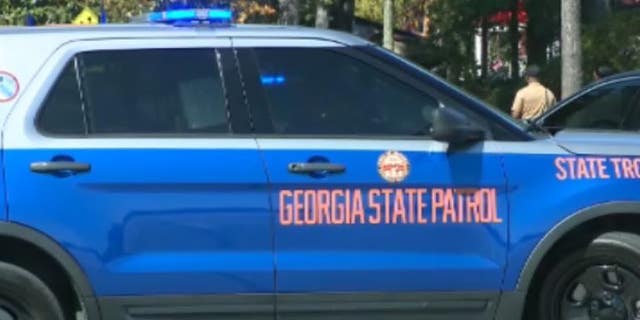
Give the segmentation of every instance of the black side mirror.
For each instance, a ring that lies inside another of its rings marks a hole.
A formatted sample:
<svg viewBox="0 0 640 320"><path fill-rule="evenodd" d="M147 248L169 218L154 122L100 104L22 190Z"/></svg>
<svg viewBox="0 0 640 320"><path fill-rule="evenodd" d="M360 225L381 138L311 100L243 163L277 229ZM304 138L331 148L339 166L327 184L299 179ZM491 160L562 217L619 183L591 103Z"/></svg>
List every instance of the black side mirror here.
<svg viewBox="0 0 640 320"><path fill-rule="evenodd" d="M440 107L433 111L433 117L432 136L435 140L449 143L452 145L461 145L475 142L483 140L486 136L485 130L479 126L471 122L467 116L460 112L450 108L444 107Z"/></svg>

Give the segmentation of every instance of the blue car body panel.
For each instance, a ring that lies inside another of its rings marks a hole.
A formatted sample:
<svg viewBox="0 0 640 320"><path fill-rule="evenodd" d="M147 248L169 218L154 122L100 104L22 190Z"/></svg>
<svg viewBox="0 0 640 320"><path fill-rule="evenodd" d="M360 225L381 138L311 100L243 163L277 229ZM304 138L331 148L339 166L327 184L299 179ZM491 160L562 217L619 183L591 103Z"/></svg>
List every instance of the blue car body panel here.
<svg viewBox="0 0 640 320"><path fill-rule="evenodd" d="M49 236L71 253L88 276L98 296L131 295L241 293L273 293L273 257L271 217L265 173L257 150L235 150L214 149L196 150L159 148L153 149L5 150L7 183L12 186L8 192L8 200L11 210L10 221L25 225ZM60 155L69 156L79 162L92 163L91 174L64 177L35 174L29 171L30 162L46 161Z"/></svg>
<svg viewBox="0 0 640 320"><path fill-rule="evenodd" d="M277 284L277 293L322 292L381 292L493 291L501 285L505 265L508 242L508 207L506 199L506 182L499 155L484 156L480 153L449 154L427 151L429 142L415 142L423 145L425 151L401 151L411 163L410 173L403 183L393 184L382 179L377 170L378 159L386 150L348 150L312 149L314 142L308 142L310 149L284 150L263 150L272 187L272 201L276 218L275 241ZM497 201L497 214L502 223L476 223L473 217L469 221L462 201L454 194L455 214L464 214L463 221L455 221L451 215L443 216L442 195L447 189L465 189L486 188L495 190ZM321 224L318 217L312 217L300 207L295 211L298 216L293 223L290 217L284 217L296 201L310 203L312 195L302 195L304 190L311 190L319 198L318 190L352 192L349 196L336 195L337 202L353 209L357 191L362 194L364 218L324 220ZM346 165L346 172L342 174L314 177L293 174L287 170L289 162L305 162L313 158ZM401 206L406 215L393 218L394 210ZM418 197L422 198L424 208L418 211ZM283 189L289 192L301 191L296 195L288 194L281 196ZM386 199L385 189L394 190ZM415 217L419 211L423 214L421 218ZM408 190L397 194L395 190ZM415 209L413 218L410 212Z"/></svg>
<svg viewBox="0 0 640 320"><path fill-rule="evenodd" d="M622 163L635 161L640 164L635 157L608 155L597 155L590 154L580 155L569 154L547 155L506 155L504 162L508 176L510 213L511 219L510 229L511 243L507 270L503 290L516 290L523 268L541 240L562 222L586 209L611 202L640 202L640 170L634 178L624 175ZM570 169L568 161L575 161L574 170ZM581 168L578 162L583 162L586 166ZM623 214L628 212L615 212ZM619 171L620 176L615 172Z"/></svg>
<svg viewBox="0 0 640 320"><path fill-rule="evenodd" d="M9 216L9 211L8 206L6 200L7 200L6 187L6 179L5 181L6 172L4 162L4 156L0 157L0 168L2 168L2 172L0 174L0 195L3 195L0 199L0 220L4 221L8 220ZM0 155L4 155L5 151L0 149Z"/></svg>

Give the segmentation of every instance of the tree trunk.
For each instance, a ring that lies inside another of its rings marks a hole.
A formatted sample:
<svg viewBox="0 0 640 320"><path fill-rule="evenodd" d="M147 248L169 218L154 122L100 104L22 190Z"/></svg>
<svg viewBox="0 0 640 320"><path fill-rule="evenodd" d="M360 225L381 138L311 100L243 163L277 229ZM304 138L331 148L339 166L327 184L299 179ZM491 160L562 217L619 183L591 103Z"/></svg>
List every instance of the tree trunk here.
<svg viewBox="0 0 640 320"><path fill-rule="evenodd" d="M600 0L602 1L604 10L606 15L610 15L612 12L611 1L609 0Z"/></svg>
<svg viewBox="0 0 640 320"><path fill-rule="evenodd" d="M295 25L299 24L299 0L278 0L279 4L279 9L280 13L278 23L286 25Z"/></svg>
<svg viewBox="0 0 640 320"><path fill-rule="evenodd" d="M383 46L390 50L394 50L394 40L393 36L394 30L394 25L393 0L384 0L383 13Z"/></svg>
<svg viewBox="0 0 640 320"><path fill-rule="evenodd" d="M511 19L509 28L511 49L511 78L515 79L519 78L520 74L519 57L519 46L520 36L518 16L518 0L511 0Z"/></svg>
<svg viewBox="0 0 640 320"><path fill-rule="evenodd" d="M540 7L541 5L540 1L526 1L526 9L528 13L528 23L526 33L527 40L526 44L527 48L528 63L531 64L543 65L547 63L547 47L549 43L548 37L545 33L541 24L545 23L549 20L545 20L544 13L545 9Z"/></svg>
<svg viewBox="0 0 640 320"><path fill-rule="evenodd" d="M328 9L324 0L317 0L315 23L316 28L322 28L326 29L329 28L329 16Z"/></svg>
<svg viewBox="0 0 640 320"><path fill-rule="evenodd" d="M347 31L352 33L353 29L354 20L355 12L355 0L344 0L342 8L343 15L344 28L341 29Z"/></svg>
<svg viewBox="0 0 640 320"><path fill-rule="evenodd" d="M562 97L565 98L579 90L582 84L582 62L580 20L581 22L580 0L562 0L561 7L561 13L562 25L561 30L562 78Z"/></svg>
<svg viewBox="0 0 640 320"><path fill-rule="evenodd" d="M336 29L348 32L352 32L353 28L354 13L355 7L355 0L339 0L335 2L334 28Z"/></svg>
<svg viewBox="0 0 640 320"><path fill-rule="evenodd" d="M548 44L545 38L539 37L533 26L533 23L530 22L530 25L527 29L527 49L528 63L531 64L543 65L547 63L547 46Z"/></svg>
<svg viewBox="0 0 640 320"><path fill-rule="evenodd" d="M488 23L486 18L483 18L481 28L481 77L485 79L488 75L488 34Z"/></svg>

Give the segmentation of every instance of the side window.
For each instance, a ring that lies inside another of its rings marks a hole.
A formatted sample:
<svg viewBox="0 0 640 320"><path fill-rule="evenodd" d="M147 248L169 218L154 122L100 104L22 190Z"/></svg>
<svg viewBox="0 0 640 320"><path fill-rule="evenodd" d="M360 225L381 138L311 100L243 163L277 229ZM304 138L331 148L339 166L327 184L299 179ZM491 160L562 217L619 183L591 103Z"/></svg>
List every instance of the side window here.
<svg viewBox="0 0 640 320"><path fill-rule="evenodd" d="M226 101L215 51L207 49L158 49L154 50L104 51L83 53L81 57L82 67L82 81L85 97L89 127L89 133L104 134L165 134L188 133L228 133L229 129Z"/></svg>
<svg viewBox="0 0 640 320"><path fill-rule="evenodd" d="M78 86L75 64L75 59L72 59L65 67L51 90L47 96L36 120L36 124L39 129L46 134L61 135L81 135L85 134L85 127L79 84Z"/></svg>
<svg viewBox="0 0 640 320"><path fill-rule="evenodd" d="M639 89L636 92L635 96L629 101L629 109L628 116L623 122L623 130L638 131L640 130L640 84L638 85Z"/></svg>
<svg viewBox="0 0 640 320"><path fill-rule="evenodd" d="M46 134L149 134L228 133L230 129L228 108L215 49L158 49L154 50L103 51L82 53L70 61L48 95L35 121L39 129Z"/></svg>
<svg viewBox="0 0 640 320"><path fill-rule="evenodd" d="M439 101L426 93L387 74L373 66L344 54L329 49L311 48L261 48L255 50L262 84L268 103L275 133L280 134L324 135L369 135L404 136L428 134L432 122L431 115L432 111L439 107Z"/></svg>
<svg viewBox="0 0 640 320"><path fill-rule="evenodd" d="M546 119L545 126L551 128L605 129L622 130L626 128L625 121L628 121L628 117L633 110L633 103L640 92L640 83L625 82L602 87L589 92L572 101Z"/></svg>

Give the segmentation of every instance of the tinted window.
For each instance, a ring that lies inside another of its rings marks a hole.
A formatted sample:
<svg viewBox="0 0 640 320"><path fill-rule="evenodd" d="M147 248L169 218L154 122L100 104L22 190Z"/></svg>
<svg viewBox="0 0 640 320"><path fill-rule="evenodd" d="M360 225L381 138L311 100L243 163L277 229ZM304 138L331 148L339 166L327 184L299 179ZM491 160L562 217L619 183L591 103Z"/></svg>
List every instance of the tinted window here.
<svg viewBox="0 0 640 320"><path fill-rule="evenodd" d="M226 101L215 51L206 49L173 49L163 50L103 51L81 54L83 87L85 93L90 133L151 133L155 134L190 133L221 133L229 131Z"/></svg>
<svg viewBox="0 0 640 320"><path fill-rule="evenodd" d="M85 128L79 89L74 64L74 59L67 64L48 95L41 110L37 119L38 128L44 132L50 134L85 134Z"/></svg>
<svg viewBox="0 0 640 320"><path fill-rule="evenodd" d="M630 99L628 108L629 110L628 115L623 121L623 130L631 130L636 131L640 130L640 84L638 84L635 96L631 99Z"/></svg>
<svg viewBox="0 0 640 320"><path fill-rule="evenodd" d="M555 128L607 129L620 130L626 129L631 122L629 118L633 113L640 91L640 83L624 82L603 87L590 91L567 104L550 116L545 122L545 126Z"/></svg>
<svg viewBox="0 0 640 320"><path fill-rule="evenodd" d="M431 123L431 113L439 104L438 100L362 61L329 49L306 48L265 48L256 50L258 65L262 83L268 102L275 132L283 134L372 135L415 135L428 133Z"/></svg>

